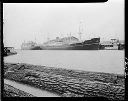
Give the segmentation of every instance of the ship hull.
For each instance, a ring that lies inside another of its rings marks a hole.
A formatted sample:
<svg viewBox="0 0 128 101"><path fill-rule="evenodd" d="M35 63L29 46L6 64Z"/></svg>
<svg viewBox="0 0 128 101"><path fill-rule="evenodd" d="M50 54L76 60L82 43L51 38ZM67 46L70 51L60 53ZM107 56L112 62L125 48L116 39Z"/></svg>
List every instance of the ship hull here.
<svg viewBox="0 0 128 101"><path fill-rule="evenodd" d="M27 50L99 50L100 44L99 46L100 40L100 38L94 38L90 40L86 40L83 42L76 43L70 44L53 44L55 45L51 44L53 45L49 44L45 45L31 46L30 47L26 46L25 46L20 49Z"/></svg>
<svg viewBox="0 0 128 101"><path fill-rule="evenodd" d="M36 47L23 47L20 49L25 50L41 50L43 49L39 46L34 46Z"/></svg>
<svg viewBox="0 0 128 101"><path fill-rule="evenodd" d="M68 46L43 46L41 47L43 51L44 50L99 50L99 44L95 43L97 44L88 44L82 45Z"/></svg>
<svg viewBox="0 0 128 101"><path fill-rule="evenodd" d="M83 41L85 42L71 44L67 45L53 46L47 46L49 45L45 46L39 46L43 49L41 50L99 50L100 44L100 38L92 38L94 39Z"/></svg>

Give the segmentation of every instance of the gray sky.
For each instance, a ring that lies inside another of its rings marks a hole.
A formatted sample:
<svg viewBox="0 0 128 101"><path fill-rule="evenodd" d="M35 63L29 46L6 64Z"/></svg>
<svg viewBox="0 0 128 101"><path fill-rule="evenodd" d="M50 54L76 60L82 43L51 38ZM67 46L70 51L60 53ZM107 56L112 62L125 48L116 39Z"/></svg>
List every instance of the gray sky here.
<svg viewBox="0 0 128 101"><path fill-rule="evenodd" d="M5 46L12 46L16 48L20 48L20 46L25 39L26 43L28 41L35 41L35 39L37 43L42 43L46 41L47 41L47 39L48 35L50 39L53 39L58 36L60 37L64 37L71 32L71 35L76 37L79 38L78 34L80 21L82 21L83 32L82 37L83 40L88 39L95 37L100 37L102 42L102 40L109 40L112 38L119 38L120 40L124 40L124 0L108 0L108 2L104 3L68 3L70 4L64 3L53 3L55 4L49 3L25 3L27 4L22 3L18 4L19 3L4 3L3 8L3 16L5 24L4 25L4 42Z"/></svg>

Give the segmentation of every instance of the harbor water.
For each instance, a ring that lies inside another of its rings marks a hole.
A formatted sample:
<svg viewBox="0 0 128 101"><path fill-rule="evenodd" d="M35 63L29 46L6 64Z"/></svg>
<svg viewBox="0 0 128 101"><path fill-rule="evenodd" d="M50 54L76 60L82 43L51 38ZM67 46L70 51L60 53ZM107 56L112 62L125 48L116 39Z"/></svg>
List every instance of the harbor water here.
<svg viewBox="0 0 128 101"><path fill-rule="evenodd" d="M37 65L47 66L61 68L73 69L77 70L92 71L100 72L111 73L120 74L124 74L125 65L124 62L124 50L17 50L17 54L12 56L4 57L4 62L13 63L25 63Z"/></svg>

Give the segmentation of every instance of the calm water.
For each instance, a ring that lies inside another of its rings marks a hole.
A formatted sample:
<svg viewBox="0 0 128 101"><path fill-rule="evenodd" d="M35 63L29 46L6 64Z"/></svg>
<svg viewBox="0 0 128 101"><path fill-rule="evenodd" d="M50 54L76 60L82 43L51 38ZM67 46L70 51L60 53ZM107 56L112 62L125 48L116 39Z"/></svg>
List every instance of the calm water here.
<svg viewBox="0 0 128 101"><path fill-rule="evenodd" d="M116 50L99 50L93 51L95 50L90 51L84 50L78 51L80 50L23 50L19 50L17 55L14 55L6 57L4 59L5 62L16 63L26 63L38 65L42 65L54 67L63 68L73 69L89 71L93 71L102 72L111 73L124 74L124 51Z"/></svg>

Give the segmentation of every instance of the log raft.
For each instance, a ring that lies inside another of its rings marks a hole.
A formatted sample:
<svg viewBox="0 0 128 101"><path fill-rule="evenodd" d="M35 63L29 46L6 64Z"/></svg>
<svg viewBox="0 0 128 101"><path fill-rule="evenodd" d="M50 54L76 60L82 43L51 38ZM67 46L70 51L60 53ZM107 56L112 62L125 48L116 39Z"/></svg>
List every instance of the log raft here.
<svg viewBox="0 0 128 101"><path fill-rule="evenodd" d="M110 100L124 100L125 95L124 76L124 75L115 74L105 73L95 72L83 71L71 70L60 68L48 67L42 66L38 66L27 64L22 63L18 64L5 63L4 66L4 77L7 79L13 80L19 82L21 82L27 84L43 89L56 93L62 96L63 97L99 97L104 98Z"/></svg>

